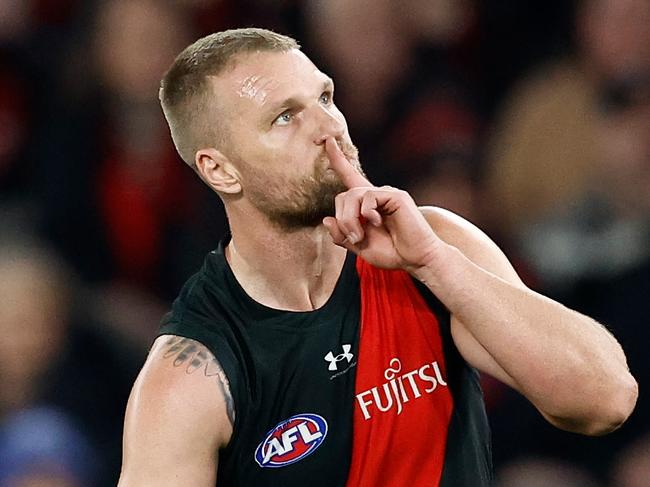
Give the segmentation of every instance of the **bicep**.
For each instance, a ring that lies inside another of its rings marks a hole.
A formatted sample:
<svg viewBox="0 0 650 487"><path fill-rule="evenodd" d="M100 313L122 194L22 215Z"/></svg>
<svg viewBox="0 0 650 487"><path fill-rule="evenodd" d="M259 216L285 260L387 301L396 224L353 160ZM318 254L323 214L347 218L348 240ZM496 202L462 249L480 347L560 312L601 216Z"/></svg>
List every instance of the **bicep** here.
<svg viewBox="0 0 650 487"><path fill-rule="evenodd" d="M171 357L157 344L154 348L135 384L128 402L124 426L123 461L119 487L169 487L183 485L213 487L216 482L219 448L224 444L231 433L231 428L226 411L226 401L213 378L203 373L189 373L187 368L178 366L178 358Z"/></svg>
<svg viewBox="0 0 650 487"><path fill-rule="evenodd" d="M174 487L182 485L190 485L200 487L215 487L218 460L218 450L211 448L205 439L193 438L183 429L167 424L162 424L143 417L144 410L135 411L129 406L126 417L122 471L118 487Z"/></svg>

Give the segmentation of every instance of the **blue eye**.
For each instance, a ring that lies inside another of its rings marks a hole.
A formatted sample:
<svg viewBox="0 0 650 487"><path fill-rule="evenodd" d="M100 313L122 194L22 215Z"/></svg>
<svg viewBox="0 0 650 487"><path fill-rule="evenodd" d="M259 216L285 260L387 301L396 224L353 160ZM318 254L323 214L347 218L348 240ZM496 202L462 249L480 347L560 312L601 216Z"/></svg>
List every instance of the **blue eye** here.
<svg viewBox="0 0 650 487"><path fill-rule="evenodd" d="M289 111L286 111L281 114L274 120L274 124L276 125L280 125L281 126L289 124L293 118L293 114Z"/></svg>
<svg viewBox="0 0 650 487"><path fill-rule="evenodd" d="M325 105L329 105L332 101L332 96L333 98L332 92L328 91L326 91L321 94L319 98L319 101Z"/></svg>

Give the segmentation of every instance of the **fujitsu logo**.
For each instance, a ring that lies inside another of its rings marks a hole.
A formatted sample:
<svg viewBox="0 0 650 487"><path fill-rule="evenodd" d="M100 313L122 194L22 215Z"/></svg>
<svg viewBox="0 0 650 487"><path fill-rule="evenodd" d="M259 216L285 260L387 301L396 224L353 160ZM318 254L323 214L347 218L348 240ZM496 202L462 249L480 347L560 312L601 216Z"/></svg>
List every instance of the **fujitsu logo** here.
<svg viewBox="0 0 650 487"><path fill-rule="evenodd" d="M392 358L389 363L389 367L384 371L384 376L387 381L383 384L357 394L356 397L365 420L370 419L375 409L383 413L387 412L393 408L397 409L397 415L401 414L405 404L421 397L423 393L430 394L439 386L447 386L447 382L443 378L437 361L425 364L406 373L401 375L402 365L398 358Z"/></svg>
<svg viewBox="0 0 650 487"><path fill-rule="evenodd" d="M354 355L350 351L352 347L349 343L342 345L343 353L336 356L334 356L333 352L329 351L327 355L325 355L324 360L329 362L328 370L333 371L337 370L337 362L345 359L348 363L352 361Z"/></svg>

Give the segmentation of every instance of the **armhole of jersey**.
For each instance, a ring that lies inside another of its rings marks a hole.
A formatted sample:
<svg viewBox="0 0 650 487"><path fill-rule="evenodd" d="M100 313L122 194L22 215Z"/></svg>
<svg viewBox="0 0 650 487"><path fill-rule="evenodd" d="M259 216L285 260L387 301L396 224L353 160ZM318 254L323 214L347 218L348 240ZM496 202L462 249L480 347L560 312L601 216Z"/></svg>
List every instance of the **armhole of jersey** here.
<svg viewBox="0 0 650 487"><path fill-rule="evenodd" d="M467 485L486 486L492 485L491 433L484 405L479 373L466 362L456 347L451 334L451 314L441 301L422 283L413 277L412 279L416 287L427 304L440 318L440 328L447 365L449 384L455 403L454 415L449 427L447 450L448 454L439 487L452 487L458 485Z"/></svg>
<svg viewBox="0 0 650 487"><path fill-rule="evenodd" d="M452 359L449 355L450 349L453 349L454 354L459 354L453 342L451 334L450 312L442 302L421 282L411 276L411 279L419 293L439 320L440 331L447 358L447 360Z"/></svg>
<svg viewBox="0 0 650 487"><path fill-rule="evenodd" d="M242 418L246 416L246 411L243 399L244 395L242 389L242 381L237 369L236 363L233 352L227 346L225 337L220 337L210 331L199 325L195 325L185 322L180 322L169 319L164 319L157 336L168 335L173 335L191 339L200 343L208 349L218 361L224 372L228 380L235 409L235 420L231 438L227 446L221 450L225 452L231 449L235 443L238 436L239 428Z"/></svg>

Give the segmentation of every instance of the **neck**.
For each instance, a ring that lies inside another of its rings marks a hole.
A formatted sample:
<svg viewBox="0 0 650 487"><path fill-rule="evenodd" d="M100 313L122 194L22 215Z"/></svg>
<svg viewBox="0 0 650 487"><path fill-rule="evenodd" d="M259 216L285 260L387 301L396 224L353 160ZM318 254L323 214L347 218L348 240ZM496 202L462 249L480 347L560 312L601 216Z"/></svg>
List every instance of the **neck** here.
<svg viewBox="0 0 650 487"><path fill-rule="evenodd" d="M272 224L265 217L242 220L231 216L230 221L232 239L226 250L226 257L238 281L247 294L260 303L268 307L293 311L307 311L319 308L326 303L333 291L341 271L345 259L346 251L333 243L325 227L305 228L293 231L283 230Z"/></svg>

